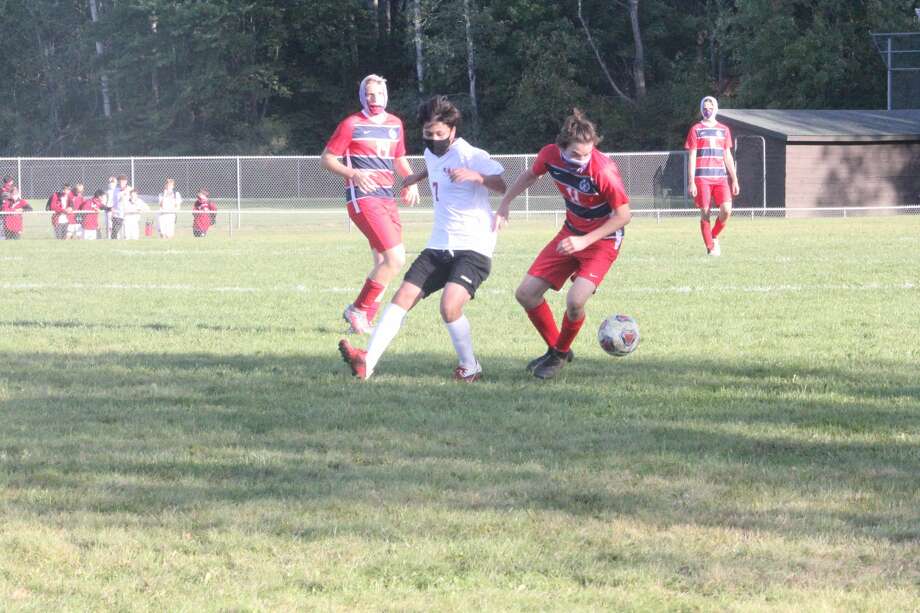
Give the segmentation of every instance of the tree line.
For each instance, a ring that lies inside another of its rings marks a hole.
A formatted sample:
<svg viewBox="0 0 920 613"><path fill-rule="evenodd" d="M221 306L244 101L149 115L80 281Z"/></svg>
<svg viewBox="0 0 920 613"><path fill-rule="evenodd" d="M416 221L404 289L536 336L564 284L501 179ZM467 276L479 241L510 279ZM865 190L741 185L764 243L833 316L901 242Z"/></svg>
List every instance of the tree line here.
<svg viewBox="0 0 920 613"><path fill-rule="evenodd" d="M357 108L357 83L371 71L388 77L391 109L407 121L410 153L421 152L413 114L420 99L435 93L447 94L465 112L464 134L494 152L533 151L553 138L562 116L575 105L583 108L607 136L603 148L621 151L678 148L704 94L718 95L724 108L884 108L885 70L868 34L873 31L908 31L918 29L910 0L397 0L6 0L0 22L4 52L0 56L5 92L0 108L0 152L8 156L318 154L339 119Z"/></svg>

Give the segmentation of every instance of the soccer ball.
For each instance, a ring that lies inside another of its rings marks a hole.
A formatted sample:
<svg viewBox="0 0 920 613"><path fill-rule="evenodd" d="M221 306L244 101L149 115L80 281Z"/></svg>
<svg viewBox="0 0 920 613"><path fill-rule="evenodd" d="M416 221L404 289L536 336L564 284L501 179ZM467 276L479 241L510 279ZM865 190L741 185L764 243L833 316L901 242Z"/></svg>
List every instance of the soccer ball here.
<svg viewBox="0 0 920 613"><path fill-rule="evenodd" d="M640 332L636 322L632 317L622 314L614 314L603 321L598 331L598 341L603 350L611 355L619 357L629 355L638 347L640 340Z"/></svg>

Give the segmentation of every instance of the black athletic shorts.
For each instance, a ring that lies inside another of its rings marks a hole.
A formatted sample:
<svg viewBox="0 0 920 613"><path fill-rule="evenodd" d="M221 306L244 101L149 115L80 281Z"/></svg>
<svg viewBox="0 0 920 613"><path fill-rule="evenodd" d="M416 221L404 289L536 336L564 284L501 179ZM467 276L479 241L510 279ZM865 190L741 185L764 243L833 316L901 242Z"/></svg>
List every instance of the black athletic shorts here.
<svg viewBox="0 0 920 613"><path fill-rule="evenodd" d="M404 280L422 289L423 298L443 288L447 282L456 283L466 288L472 298L480 285L489 276L491 268L491 259L477 252L469 250L450 251L446 250L424 249L414 261L405 275Z"/></svg>

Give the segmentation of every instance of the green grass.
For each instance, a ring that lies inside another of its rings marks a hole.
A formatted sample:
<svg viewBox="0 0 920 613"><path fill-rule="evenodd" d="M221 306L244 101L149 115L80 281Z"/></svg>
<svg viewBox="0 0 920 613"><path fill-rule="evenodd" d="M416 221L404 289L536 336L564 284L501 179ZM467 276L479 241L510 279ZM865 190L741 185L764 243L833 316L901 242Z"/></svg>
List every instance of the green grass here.
<svg viewBox="0 0 920 613"><path fill-rule="evenodd" d="M841 220L733 219L724 236L720 260L704 256L696 220L637 220L629 227L620 259L588 307L588 322L574 346L577 358L556 381L538 382L523 372L526 361L544 350L512 293L535 253L554 232L552 221L514 222L501 237L492 275L467 310L486 380L470 387L449 381L455 357L433 299L419 305L367 384L352 380L334 349L344 327L338 316L370 265L363 238L336 223L263 236L251 231L229 241L223 231L203 240L84 243L43 240L0 243L0 350L0 607L5 610L693 610L908 611L920 609L920 219L903 216ZM628 359L608 358L593 336L605 314L632 313L643 331L642 346ZM406 238L411 253L425 245L427 224L409 223ZM563 297L552 295L551 304L559 314Z"/></svg>

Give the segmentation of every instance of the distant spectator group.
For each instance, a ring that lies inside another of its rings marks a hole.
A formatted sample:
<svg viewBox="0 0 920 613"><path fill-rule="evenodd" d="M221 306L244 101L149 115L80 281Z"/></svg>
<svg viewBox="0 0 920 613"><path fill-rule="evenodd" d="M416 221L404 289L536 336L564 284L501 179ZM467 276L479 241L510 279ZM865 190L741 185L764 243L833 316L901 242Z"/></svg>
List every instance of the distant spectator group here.
<svg viewBox="0 0 920 613"><path fill-rule="evenodd" d="M74 185L66 184L47 199L45 210L51 212L50 219L55 238L60 240L75 239L93 240L100 238L135 240L140 239L142 215L152 210L132 186L128 185L128 176L109 177L108 189L97 189L90 198L86 196L84 184L78 183ZM23 212L34 211L27 200L23 199L19 188L12 177L6 176L0 189L0 213L2 217L2 239L19 240L23 230ZM159 209L155 212L159 237L169 239L175 237L177 216L183 201L173 179L166 179L163 190L158 196ZM193 237L204 237L216 220L216 208L207 189L200 189L192 207L192 219ZM144 225L144 235L153 236L153 223L149 221ZM100 213L104 216L100 224Z"/></svg>

